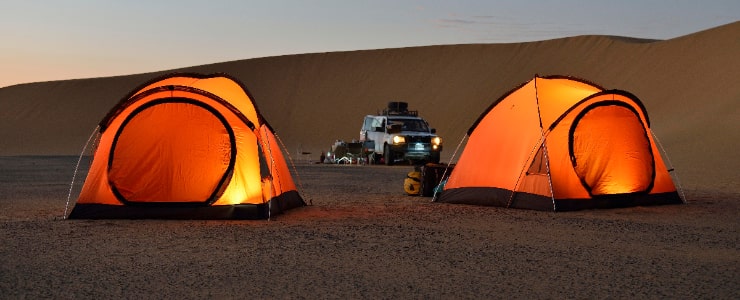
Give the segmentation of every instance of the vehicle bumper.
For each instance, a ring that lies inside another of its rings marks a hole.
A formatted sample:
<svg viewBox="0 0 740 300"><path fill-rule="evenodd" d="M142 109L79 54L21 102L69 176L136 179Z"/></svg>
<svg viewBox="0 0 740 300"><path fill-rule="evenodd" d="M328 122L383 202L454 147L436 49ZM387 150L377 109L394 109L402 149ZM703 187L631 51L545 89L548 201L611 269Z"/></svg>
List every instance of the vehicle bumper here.
<svg viewBox="0 0 740 300"><path fill-rule="evenodd" d="M423 143L409 143L411 144L392 145L391 150L397 153L402 154L404 159L419 160L423 160L430 159L436 156L437 158L442 150L442 146L437 146L437 148L433 149L432 145Z"/></svg>

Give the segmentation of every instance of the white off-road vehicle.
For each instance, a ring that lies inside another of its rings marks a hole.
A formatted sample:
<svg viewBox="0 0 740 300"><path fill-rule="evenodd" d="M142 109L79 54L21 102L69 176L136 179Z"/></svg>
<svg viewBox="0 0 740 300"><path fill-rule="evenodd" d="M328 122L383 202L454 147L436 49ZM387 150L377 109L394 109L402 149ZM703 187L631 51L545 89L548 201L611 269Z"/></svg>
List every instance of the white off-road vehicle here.
<svg viewBox="0 0 740 300"><path fill-rule="evenodd" d="M418 116L418 111L409 111L407 102L389 102L388 107L378 114L365 116L362 128L360 132L360 141L364 143L364 147L369 153L370 159L377 162L382 158L386 165L392 165L399 161L410 161L414 163L426 162L439 163L442 149L442 140L423 118Z"/></svg>

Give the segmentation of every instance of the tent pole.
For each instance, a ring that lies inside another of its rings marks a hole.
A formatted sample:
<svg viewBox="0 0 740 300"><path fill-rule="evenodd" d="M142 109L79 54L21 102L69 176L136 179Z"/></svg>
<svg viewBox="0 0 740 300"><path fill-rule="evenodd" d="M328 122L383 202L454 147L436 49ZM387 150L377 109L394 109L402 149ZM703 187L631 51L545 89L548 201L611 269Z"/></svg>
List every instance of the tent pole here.
<svg viewBox="0 0 740 300"><path fill-rule="evenodd" d="M541 113L539 103L539 95L538 91L537 82L538 75L535 75L534 82L535 92L535 96L537 107L538 119L541 132L541 136L543 151L543 157L545 160L547 171L548 182L550 190L553 207L553 211L557 211L552 182L551 174L550 170L548 153L546 143L545 134L543 126L541 117Z"/></svg>
<svg viewBox="0 0 740 300"><path fill-rule="evenodd" d="M533 157L537 155L537 151L541 146L543 142L544 137L541 136L540 140L539 140L536 145L538 145L530 151L530 153L526 161L524 166L522 167L522 171L520 172L516 183L507 203L506 207L510 207L513 203L513 199L515 195L520 183L523 176L527 171L525 170L527 170L526 166L531 165L531 161ZM530 162L530 164L526 164L526 162Z"/></svg>
<svg viewBox="0 0 740 300"><path fill-rule="evenodd" d="M551 173L549 163L549 159L548 152L545 139L544 141L543 139L543 145L542 143L543 151L543 156L545 160L545 164L547 169L547 173L549 188L550 188L551 196L553 207L553 211L557 211L556 203L554 195L554 191L552 183ZM544 135L542 138L544 139Z"/></svg>
<svg viewBox="0 0 740 300"><path fill-rule="evenodd" d="M74 172L67 198L64 213L61 219L66 219L72 192L81 161L84 155L87 148L94 136L96 136L99 131L100 126L96 126L96 127L91 134L83 147L78 159Z"/></svg>
<svg viewBox="0 0 740 300"><path fill-rule="evenodd" d="M272 199L274 198L273 191L273 186L275 181L274 174L272 174L272 171L275 167L275 162L272 153L269 136L267 134L267 127L262 135L265 141L265 145L267 146L267 151L270 157L270 181L271 179L269 191L270 191L268 202L268 221L272 220L271 219L272 209ZM278 177L278 185L280 181ZM261 132L263 128L260 128Z"/></svg>
<svg viewBox="0 0 740 300"><path fill-rule="evenodd" d="M277 134L273 132L274 135L280 145L279 145L288 158L288 160L296 176L296 180L298 185L298 187L300 194L305 195L305 192L302 183L302 181L295 165L294 161L290 155L289 152L288 148L287 148L282 140ZM310 206L311 204L312 206L312 201L309 197L308 201Z"/></svg>

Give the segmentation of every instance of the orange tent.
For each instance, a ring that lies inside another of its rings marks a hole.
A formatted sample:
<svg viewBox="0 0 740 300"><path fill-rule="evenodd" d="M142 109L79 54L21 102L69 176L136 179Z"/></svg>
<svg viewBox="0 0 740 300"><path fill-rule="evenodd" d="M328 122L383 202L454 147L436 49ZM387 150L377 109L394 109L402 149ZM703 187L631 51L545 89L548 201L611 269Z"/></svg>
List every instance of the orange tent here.
<svg viewBox="0 0 740 300"><path fill-rule="evenodd" d="M501 97L488 108L468 131L469 140L437 201L451 203L458 203L558 211L598 208L683 203L656 146L645 107L636 96L624 91L607 90L582 80L559 76L536 77Z"/></svg>
<svg viewBox="0 0 740 300"><path fill-rule="evenodd" d="M118 103L99 124L100 139L88 174L79 197L68 218L130 218L217 219L260 219L305 204L298 193L272 129L262 117L246 88L234 78L224 75L175 74L156 79L135 90Z"/></svg>

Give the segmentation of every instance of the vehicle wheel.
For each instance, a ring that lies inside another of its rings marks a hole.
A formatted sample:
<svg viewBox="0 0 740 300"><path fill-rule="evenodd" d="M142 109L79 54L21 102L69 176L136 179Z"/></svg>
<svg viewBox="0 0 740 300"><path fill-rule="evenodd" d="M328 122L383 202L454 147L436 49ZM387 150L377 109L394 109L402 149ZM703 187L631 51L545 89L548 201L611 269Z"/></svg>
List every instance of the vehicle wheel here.
<svg viewBox="0 0 740 300"><path fill-rule="evenodd" d="M384 147L384 152L383 154L385 165L389 166L393 165L394 161L394 156L391 150L389 145L386 144Z"/></svg>

